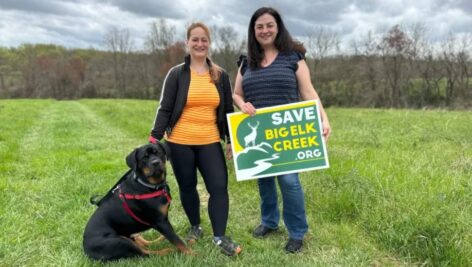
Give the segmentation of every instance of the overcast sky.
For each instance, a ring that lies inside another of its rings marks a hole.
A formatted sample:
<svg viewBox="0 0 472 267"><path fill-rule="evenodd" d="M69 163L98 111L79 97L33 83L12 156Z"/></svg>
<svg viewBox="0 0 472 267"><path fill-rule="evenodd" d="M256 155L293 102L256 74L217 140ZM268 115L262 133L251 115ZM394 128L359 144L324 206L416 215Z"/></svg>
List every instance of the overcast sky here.
<svg viewBox="0 0 472 267"><path fill-rule="evenodd" d="M104 48L104 36L111 27L128 28L136 49L142 49L144 40L149 31L149 24L159 18L165 18L168 23L175 25L178 33L177 40L184 40L184 26L193 21L202 21L209 25L232 26L245 38L250 17L255 10L262 6L271 6L280 11L287 26L292 35L300 39L315 27L325 27L337 32L343 43L348 43L353 39L365 35L370 31L375 34L386 33L394 24L409 25L422 22L429 30L427 37L431 40L437 41L447 38L449 31L458 34L470 34L472 30L472 0L359 0L355 1L341 0L279 0L273 1L239 0L70 0L0 0L0 46L14 47L24 43L49 43L58 44L71 48Z"/></svg>

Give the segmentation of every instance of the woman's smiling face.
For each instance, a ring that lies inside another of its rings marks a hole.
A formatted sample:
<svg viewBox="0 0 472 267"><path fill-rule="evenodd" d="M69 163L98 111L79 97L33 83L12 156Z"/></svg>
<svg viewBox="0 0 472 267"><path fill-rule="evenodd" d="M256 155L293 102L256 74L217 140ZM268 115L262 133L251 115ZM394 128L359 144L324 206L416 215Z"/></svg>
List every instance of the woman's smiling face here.
<svg viewBox="0 0 472 267"><path fill-rule="evenodd" d="M278 29L277 24L274 17L271 15L267 13L266 13L262 15L255 21L254 31L255 29L255 37L259 44L263 47L274 45L274 43L278 33Z"/></svg>
<svg viewBox="0 0 472 267"><path fill-rule="evenodd" d="M187 47L190 55L195 58L202 58L200 57L206 58L208 54L208 51L210 44L209 38L206 31L202 28L201 27L197 27L192 30L191 29L190 35L187 41Z"/></svg>

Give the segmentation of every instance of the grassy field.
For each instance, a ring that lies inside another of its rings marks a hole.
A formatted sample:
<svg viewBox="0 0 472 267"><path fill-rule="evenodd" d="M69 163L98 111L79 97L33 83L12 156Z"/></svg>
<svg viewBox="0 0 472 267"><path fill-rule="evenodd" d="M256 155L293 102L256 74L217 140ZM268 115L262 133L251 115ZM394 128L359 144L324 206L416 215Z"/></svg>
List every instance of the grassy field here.
<svg viewBox="0 0 472 267"><path fill-rule="evenodd" d="M310 229L306 237L304 251L297 255L287 255L282 251L287 237L283 224L279 233L264 240L256 240L251 237L251 231L259 222L258 192L255 181L236 182L232 171L230 175L230 215L227 234L243 245L244 252L239 257L229 258L220 253L211 242L211 229L206 210L206 195L201 180L199 186L201 192L203 228L206 234L193 248L199 254L192 257L174 253L167 256L125 260L109 264L116 266L278 266L472 266L472 112L350 109L330 108L328 112L333 128L333 134L328 146L331 167L326 170L304 173L301 178L304 188ZM135 147L145 143L155 114L156 102L132 100L91 100L69 101L39 100L0 100L0 237L0 266L102 266L84 256L82 249L82 232L95 207L88 203L90 195L105 193L127 169L123 158ZM184 236L188 223L181 206L174 177L171 171L168 180L174 193L174 200L170 212L170 219L179 235ZM150 230L144 234L150 238L158 236ZM156 248L172 246L165 241Z"/></svg>

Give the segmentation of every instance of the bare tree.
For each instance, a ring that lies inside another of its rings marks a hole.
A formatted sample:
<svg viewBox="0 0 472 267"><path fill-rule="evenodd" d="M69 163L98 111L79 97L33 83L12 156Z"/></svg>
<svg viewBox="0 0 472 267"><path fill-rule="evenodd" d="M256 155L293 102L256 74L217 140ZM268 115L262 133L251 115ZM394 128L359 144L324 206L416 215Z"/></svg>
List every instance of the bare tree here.
<svg viewBox="0 0 472 267"><path fill-rule="evenodd" d="M415 70L421 81L420 87L415 89L419 92L411 92L410 97L410 104L419 107L424 107L430 105L437 105L440 101L441 96L440 87L442 76L442 68L437 59L434 47L426 41L426 35L429 30L424 24L420 23L412 25L411 36L412 43L408 59L410 67L410 69Z"/></svg>
<svg viewBox="0 0 472 267"><path fill-rule="evenodd" d="M115 27L110 28L105 37L105 44L107 48L111 51L112 55L113 72L114 82L114 88L119 90L119 95L123 96L127 94L128 70L129 66L130 54L131 53L133 44L130 38L130 33L128 29L119 29Z"/></svg>
<svg viewBox="0 0 472 267"><path fill-rule="evenodd" d="M315 27L307 34L308 38L308 47L312 57L320 61L325 58L337 54L341 48L339 47L340 43L338 33L325 27L319 26L320 27Z"/></svg>
<svg viewBox="0 0 472 267"><path fill-rule="evenodd" d="M457 45L455 36L451 32L449 37L442 45L442 58L444 65L446 83L446 87L445 94L446 105L449 106L454 95L456 86L456 82L458 78L458 71L455 64Z"/></svg>
<svg viewBox="0 0 472 267"><path fill-rule="evenodd" d="M145 44L146 49L151 55L151 63L148 69L150 77L149 81L151 81L152 92L150 93L151 97L155 98L159 95L163 81L167 72L173 65L175 63L182 60L182 58L179 53L167 53L170 51L175 51L176 37L176 27L167 23L166 19L160 18L160 19L151 23L148 35L147 36ZM178 47L181 47L181 43L179 43Z"/></svg>
<svg viewBox="0 0 472 267"><path fill-rule="evenodd" d="M164 18L160 18L160 19L151 23L149 33L146 39L145 45L148 51L152 53L157 53L170 46L175 43L176 29L174 25L168 25Z"/></svg>
<svg viewBox="0 0 472 267"><path fill-rule="evenodd" d="M229 26L217 27L219 26L212 26L210 27L212 34L212 51L211 55L214 61L226 70L230 75L233 81L238 68L237 63L238 56L241 54L244 49L245 44L239 37L237 33L233 27Z"/></svg>
<svg viewBox="0 0 472 267"><path fill-rule="evenodd" d="M360 86L364 89L358 97L364 99L362 104L368 106L373 106L375 107L383 105L383 100L378 92L381 85L380 76L380 70L378 62L379 56L378 52L379 40L375 37L371 31L370 31L358 41L354 41L352 44L356 56L360 58L359 65ZM356 64L352 62L350 64Z"/></svg>
<svg viewBox="0 0 472 267"><path fill-rule="evenodd" d="M20 57L24 60L21 71L24 84L24 88L23 92L21 96L24 97L36 97L35 93L38 82L37 68L35 63L37 56L36 50L33 45L29 44L25 44L19 47Z"/></svg>
<svg viewBox="0 0 472 267"><path fill-rule="evenodd" d="M333 56L339 52L339 46L340 42L337 33L325 27L320 26L313 28L307 33L308 41L306 46L308 53L311 57L311 60L306 60L310 67L312 81L315 86L320 89L320 93L325 100L326 104L329 104L330 100L329 95L334 95L336 90L341 87L341 85L343 78L338 76L339 80L332 77L340 74L336 73L336 66L325 61L329 57ZM334 84L330 83L334 81Z"/></svg>
<svg viewBox="0 0 472 267"><path fill-rule="evenodd" d="M446 105L451 106L453 102L458 96L459 92L462 95L467 94L469 87L469 74L468 63L470 60L469 54L472 42L468 36L464 36L462 39L458 40L455 34L450 33L448 38L442 45L442 60L444 65L446 84L445 97Z"/></svg>
<svg viewBox="0 0 472 267"><path fill-rule="evenodd" d="M459 50L457 54L457 62L459 70L459 77L458 81L459 89L458 96L462 99L468 99L472 94L472 86L470 82L470 76L472 75L471 70L470 61L471 63L471 57L472 39L471 35L466 35L461 38L459 45Z"/></svg>
<svg viewBox="0 0 472 267"><path fill-rule="evenodd" d="M11 70L11 66L9 64L8 57L8 53L7 49L3 48L0 47L0 97L6 89L5 78L7 77Z"/></svg>
<svg viewBox="0 0 472 267"><path fill-rule="evenodd" d="M403 107L407 106L406 96L410 81L411 70L410 70L406 60L410 51L412 41L410 37L399 25L394 25L383 38L379 46L379 50L381 51L383 67L386 83L384 94L385 99L386 99L391 107Z"/></svg>

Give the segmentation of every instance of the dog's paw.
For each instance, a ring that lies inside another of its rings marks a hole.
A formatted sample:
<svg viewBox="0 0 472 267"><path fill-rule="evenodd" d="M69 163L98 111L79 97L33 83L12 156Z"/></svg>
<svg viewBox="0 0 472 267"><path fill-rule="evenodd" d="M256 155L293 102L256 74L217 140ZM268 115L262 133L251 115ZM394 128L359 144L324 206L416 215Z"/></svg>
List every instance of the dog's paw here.
<svg viewBox="0 0 472 267"><path fill-rule="evenodd" d="M182 251L182 253L185 253L183 254L191 256L195 256L198 254L191 249L192 248L188 248Z"/></svg>
<svg viewBox="0 0 472 267"><path fill-rule="evenodd" d="M162 241L166 240L165 236L161 235L163 236L160 236L157 238L153 240L151 240L148 242L155 244L153 243L158 243Z"/></svg>
<svg viewBox="0 0 472 267"><path fill-rule="evenodd" d="M164 256L174 251L174 249L172 248L166 248L164 249L151 251L147 251L147 254L151 254L155 255Z"/></svg>

